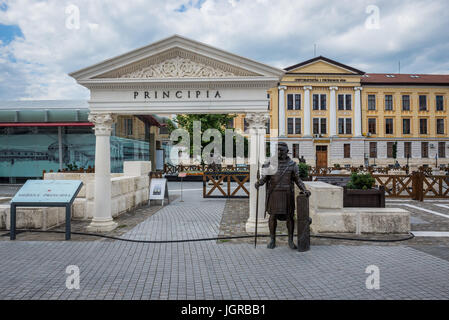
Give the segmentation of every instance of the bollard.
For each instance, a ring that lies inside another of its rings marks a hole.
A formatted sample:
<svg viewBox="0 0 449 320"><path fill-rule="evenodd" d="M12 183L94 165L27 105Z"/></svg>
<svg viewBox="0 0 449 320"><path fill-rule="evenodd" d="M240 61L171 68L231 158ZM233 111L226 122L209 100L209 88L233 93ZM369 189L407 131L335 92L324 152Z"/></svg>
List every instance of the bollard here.
<svg viewBox="0 0 449 320"><path fill-rule="evenodd" d="M300 193L296 198L297 202L297 243L298 251L303 252L310 250L310 228L311 220L309 216L309 199L304 193Z"/></svg>

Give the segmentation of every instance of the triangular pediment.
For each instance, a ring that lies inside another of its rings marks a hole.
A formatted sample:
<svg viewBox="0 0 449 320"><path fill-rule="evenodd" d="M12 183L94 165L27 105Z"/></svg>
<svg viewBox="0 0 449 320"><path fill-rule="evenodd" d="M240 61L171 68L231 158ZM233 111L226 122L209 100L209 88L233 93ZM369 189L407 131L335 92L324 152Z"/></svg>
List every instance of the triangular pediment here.
<svg viewBox="0 0 449 320"><path fill-rule="evenodd" d="M212 78L233 77L260 76L260 74L229 64L186 50L178 48L173 48L166 51L122 67L100 75L94 78L129 78L134 79L157 78Z"/></svg>
<svg viewBox="0 0 449 320"><path fill-rule="evenodd" d="M176 35L146 46L69 74L80 83L84 84L96 81L114 81L110 79L128 79L134 81L138 79L152 81L156 79L167 78L171 79L176 78L182 79L189 78L233 78L256 77L271 79L283 77L284 71L207 45L190 39Z"/></svg>
<svg viewBox="0 0 449 320"><path fill-rule="evenodd" d="M330 59L321 56L286 68L285 69L288 73L309 74L346 74L350 75L359 74L364 74L364 72Z"/></svg>

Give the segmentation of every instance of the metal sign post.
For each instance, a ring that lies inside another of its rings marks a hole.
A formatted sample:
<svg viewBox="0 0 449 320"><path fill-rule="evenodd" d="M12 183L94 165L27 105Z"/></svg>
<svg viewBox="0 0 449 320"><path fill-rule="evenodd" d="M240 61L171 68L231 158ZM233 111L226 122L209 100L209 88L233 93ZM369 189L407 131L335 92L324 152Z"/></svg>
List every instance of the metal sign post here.
<svg viewBox="0 0 449 320"><path fill-rule="evenodd" d="M184 202L183 197L183 178L186 177L187 174L184 172L180 172L179 174L178 172L178 177L182 178L181 179L181 197L180 202Z"/></svg>
<svg viewBox="0 0 449 320"><path fill-rule="evenodd" d="M255 249L257 246L257 240L258 224L259 204L259 188L257 188L256 195L256 210L255 229L255 237L254 241ZM259 129L255 129L257 130L256 139L257 143L256 148L256 153L257 169L257 173L256 177L257 181L260 179L260 175L259 158L259 147L260 149L259 142ZM251 183L255 183L253 182L251 181Z"/></svg>
<svg viewBox="0 0 449 320"><path fill-rule="evenodd" d="M65 207L66 217L66 225L65 240L71 240L71 208L72 204L83 185L82 181L76 180L28 180L16 194L11 201L10 210L10 240L16 240L16 207Z"/></svg>

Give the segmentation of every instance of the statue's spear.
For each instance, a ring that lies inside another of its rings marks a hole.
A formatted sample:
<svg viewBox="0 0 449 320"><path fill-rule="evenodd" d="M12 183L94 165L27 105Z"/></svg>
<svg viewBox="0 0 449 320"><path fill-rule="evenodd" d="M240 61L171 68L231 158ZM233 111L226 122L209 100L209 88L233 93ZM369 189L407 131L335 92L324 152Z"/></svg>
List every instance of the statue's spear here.
<svg viewBox="0 0 449 320"><path fill-rule="evenodd" d="M256 210L255 229L255 249L257 246L257 237L258 219L259 199L259 188L256 188ZM257 181L258 182L260 178L259 156L259 134L258 130L260 129L257 129L257 134L256 138L257 144L256 149L257 173L256 177Z"/></svg>

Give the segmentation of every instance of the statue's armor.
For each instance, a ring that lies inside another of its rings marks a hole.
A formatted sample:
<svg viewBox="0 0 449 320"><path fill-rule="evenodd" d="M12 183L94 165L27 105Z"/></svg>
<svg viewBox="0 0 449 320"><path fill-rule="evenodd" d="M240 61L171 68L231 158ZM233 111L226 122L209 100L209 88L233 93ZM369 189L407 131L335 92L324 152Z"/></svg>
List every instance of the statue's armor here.
<svg viewBox="0 0 449 320"><path fill-rule="evenodd" d="M262 183L267 183L266 208L267 212L271 215L276 215L279 220L285 220L289 217L293 216L295 208L295 203L294 199L295 191L294 182L298 185L302 191L305 191L305 187L300 178L297 164L289 158L284 159L279 159L277 171L274 175L266 175L261 178Z"/></svg>

